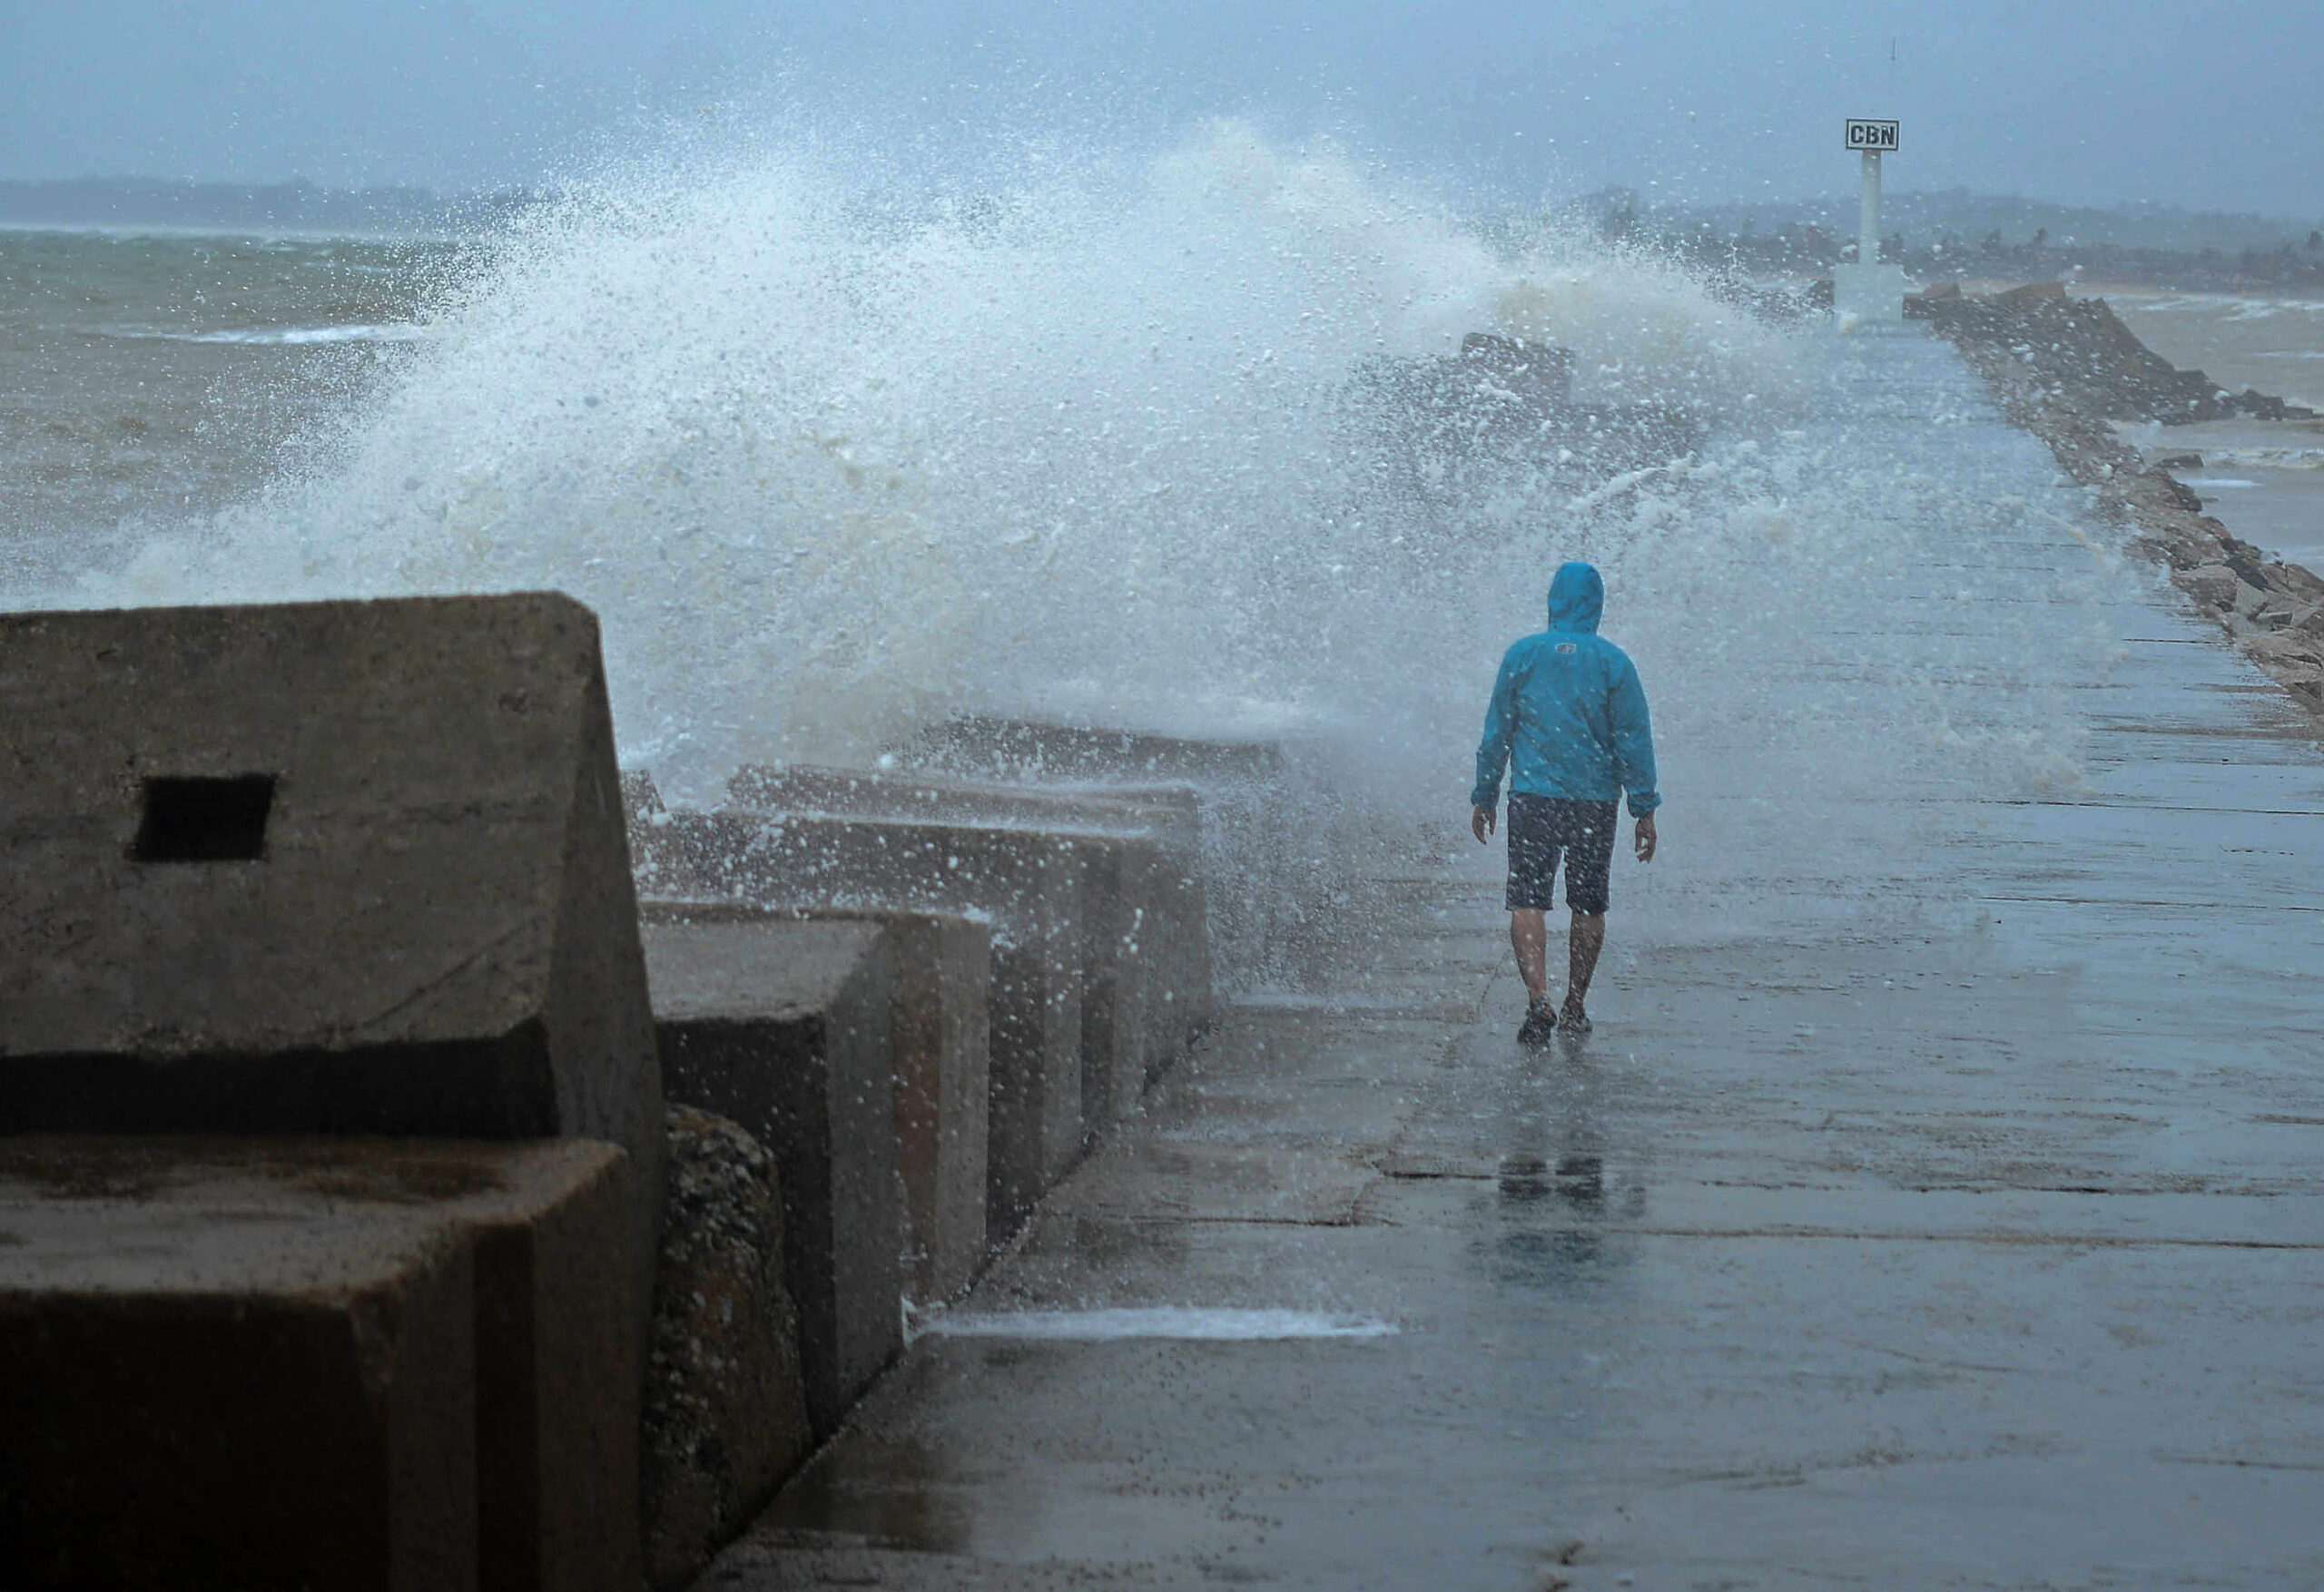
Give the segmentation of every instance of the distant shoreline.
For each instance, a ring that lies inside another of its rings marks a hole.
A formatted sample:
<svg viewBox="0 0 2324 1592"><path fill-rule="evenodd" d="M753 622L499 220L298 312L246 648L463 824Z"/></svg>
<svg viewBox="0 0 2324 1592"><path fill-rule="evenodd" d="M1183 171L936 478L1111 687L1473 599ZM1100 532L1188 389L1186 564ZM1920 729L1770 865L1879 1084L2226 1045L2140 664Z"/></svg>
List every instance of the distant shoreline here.
<svg viewBox="0 0 2324 1592"><path fill-rule="evenodd" d="M2133 206L2100 210L1956 190L1944 192L1894 192L1884 198L1880 255L1919 280L2101 281L2124 288L2324 296L2324 220ZM1753 204L1659 204L1628 189L1608 189L1576 202L1568 214L1610 241L1666 251L1698 271L1747 279L1797 274L1821 276L1855 253L1858 208L1854 195Z"/></svg>
<svg viewBox="0 0 2324 1592"><path fill-rule="evenodd" d="M0 180L0 229L11 231L105 232L119 235L187 235L255 234L267 236L395 238L473 236L556 197L526 190L472 195L445 195L422 188L328 189L300 182L274 184L195 183L138 179Z"/></svg>
<svg viewBox="0 0 2324 1592"><path fill-rule="evenodd" d="M2240 300L2270 300L2304 302L2324 302L2324 285L2295 286L2260 284L2240 287L2189 286L2176 283L2134 280L2113 278L2085 277L2066 279L2063 285L2074 298L2171 295ZM1988 278L1946 278L1958 283L1963 292L1990 295L2055 278L1998 275Z"/></svg>
<svg viewBox="0 0 2324 1592"><path fill-rule="evenodd" d="M474 241L482 228L382 229L294 227L259 225L129 222L104 223L0 221L0 236L40 236L133 240L236 240L310 243L344 242L371 244L463 244Z"/></svg>
<svg viewBox="0 0 2324 1592"><path fill-rule="evenodd" d="M2103 211L1961 192L1890 194L1882 253L1919 280L2071 281L2081 290L2179 291L2324 300L2324 221L2133 206ZM448 194L413 185L334 189L302 181L243 184L94 175L69 179L0 179L0 230L151 235L464 239L495 231L521 213L560 198L552 189ZM1605 189L1561 207L1565 220L1613 243L1663 252L1705 277L1752 280L1823 277L1854 249L1855 200L1659 207L1629 189ZM1486 208L1471 218L1488 241L1521 249L1546 215L1539 207Z"/></svg>

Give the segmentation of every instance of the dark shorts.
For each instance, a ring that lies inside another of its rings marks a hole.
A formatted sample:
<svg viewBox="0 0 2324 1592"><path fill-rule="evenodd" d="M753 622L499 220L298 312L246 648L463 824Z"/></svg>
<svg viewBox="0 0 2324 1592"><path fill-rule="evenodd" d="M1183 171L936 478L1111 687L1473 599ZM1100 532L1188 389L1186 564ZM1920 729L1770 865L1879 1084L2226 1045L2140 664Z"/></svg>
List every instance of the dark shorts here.
<svg viewBox="0 0 2324 1592"><path fill-rule="evenodd" d="M1505 903L1508 909L1548 910L1553 907L1553 884L1561 851L1565 854L1567 906L1573 911L1590 914L1606 913L1610 903L1610 873L1619 814L1619 803L1541 797L1512 792L1508 799L1507 830L1509 870Z"/></svg>

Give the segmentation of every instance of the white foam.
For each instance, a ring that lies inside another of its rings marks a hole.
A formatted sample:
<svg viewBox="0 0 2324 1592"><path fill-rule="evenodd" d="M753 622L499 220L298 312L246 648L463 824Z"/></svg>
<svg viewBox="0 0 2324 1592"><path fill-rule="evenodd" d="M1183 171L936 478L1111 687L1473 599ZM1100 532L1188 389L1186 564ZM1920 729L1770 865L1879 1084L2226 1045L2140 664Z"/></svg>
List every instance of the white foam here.
<svg viewBox="0 0 2324 1592"><path fill-rule="evenodd" d="M1550 231L1507 253L1325 144L1287 149L1222 122L1140 167L1030 168L998 193L889 192L887 166L802 145L762 145L730 164L614 182L529 218L468 300L436 315L409 369L330 447L331 465L170 539L85 601L169 602L558 587L599 612L625 759L652 765L674 791L704 790L743 760L858 761L958 707L1061 708L1146 728L1247 720L1355 726L1363 742L1425 754L1365 760L1399 772L1461 755L1442 713L1441 682L1492 667L1477 631L1537 623L1544 531L1570 514L1555 481L1514 479L1477 507L1457 548L1422 529L1348 414L1348 377L1367 357L1451 354L1469 330L1512 330L1571 347L1582 390L1754 415L1777 412L1799 380L1782 339L1663 265Z"/></svg>
<svg viewBox="0 0 2324 1592"><path fill-rule="evenodd" d="M2324 468L2324 448L2265 447L2220 447L2206 442L2201 445L2202 457L2212 467L2224 464L2250 468L2310 470Z"/></svg>
<svg viewBox="0 0 2324 1592"><path fill-rule="evenodd" d="M2038 444L2005 427L1955 355L1911 329L1778 332L1718 301L1670 265L1551 231L1494 242L1324 143L1288 149L1223 123L1138 165L1041 159L966 193L899 177L877 152L766 140L698 169L613 182L527 216L483 281L428 315L429 330L341 434L303 452L327 461L67 595L74 605L563 588L600 614L621 754L679 797L710 795L739 761L865 762L953 710L1054 711L1138 729L1274 726L1326 744L1328 795L1358 795L1412 840L1457 835L1482 709L1504 646L1543 624L1542 595L1557 563L1588 557L1607 575L1607 632L1637 659L1652 701L1670 810L1662 861L1624 875L1625 911L1675 933L1757 933L1793 880L1845 870L1866 892L1909 844L1911 801L1962 787L2021 795L2073 787L2082 732L2059 681L2078 678L2120 571L2099 532L2084 565L2028 581L2014 568L2024 536L2081 508ZM1351 378L1367 357L1447 355L1473 329L1531 336L1571 349L1578 392L1706 415L1718 427L1698 455L1625 475L1563 473L1549 447L1463 479L1463 456L1361 411ZM1321 859L1295 850L1261 861L1303 880ZM1919 385L1907 394L1847 374L1895 368Z"/></svg>
<svg viewBox="0 0 2324 1592"><path fill-rule="evenodd" d="M2169 293L2149 297L2134 290L2110 294L2112 300L2144 312L2209 314L2233 320L2262 320L2282 316L2324 316L2324 299L2274 299L2228 293Z"/></svg>
<svg viewBox="0 0 2324 1592"><path fill-rule="evenodd" d="M352 342L414 342L427 337L427 328L416 324L383 323L232 329L197 332L141 327L104 328L103 336L206 344L264 346L302 346Z"/></svg>
<svg viewBox="0 0 2324 1592"><path fill-rule="evenodd" d="M1103 1309L1087 1311L950 1313L936 1318L922 1329L927 1335L1078 1341L1150 1339L1193 1341L1252 1341L1309 1339L1369 1339L1398 1334L1400 1327L1377 1319L1285 1310L1160 1307Z"/></svg>

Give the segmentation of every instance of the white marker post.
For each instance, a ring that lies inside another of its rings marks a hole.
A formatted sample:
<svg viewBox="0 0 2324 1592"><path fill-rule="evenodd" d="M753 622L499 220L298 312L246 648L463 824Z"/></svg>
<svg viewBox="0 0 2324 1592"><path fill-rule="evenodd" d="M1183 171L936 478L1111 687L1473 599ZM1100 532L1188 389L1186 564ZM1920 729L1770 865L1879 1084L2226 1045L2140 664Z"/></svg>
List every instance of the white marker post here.
<svg viewBox="0 0 2324 1592"><path fill-rule="evenodd" d="M1902 320L1905 277L1902 266L1880 264L1879 208L1882 154L1900 148L1900 124L1895 120L1850 119L1846 123L1845 147L1860 152L1862 178L1857 260L1835 266L1835 310L1860 321L1896 322Z"/></svg>

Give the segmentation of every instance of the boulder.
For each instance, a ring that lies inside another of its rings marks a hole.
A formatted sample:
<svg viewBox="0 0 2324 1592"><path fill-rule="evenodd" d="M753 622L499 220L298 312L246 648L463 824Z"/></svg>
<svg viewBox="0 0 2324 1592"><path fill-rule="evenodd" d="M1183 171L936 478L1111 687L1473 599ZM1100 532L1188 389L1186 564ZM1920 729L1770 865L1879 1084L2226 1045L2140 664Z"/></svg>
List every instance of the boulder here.
<svg viewBox="0 0 2324 1592"><path fill-rule="evenodd" d="M812 1447L801 1377L797 1317L786 1286L779 1179L773 1156L737 1124L682 1106L668 1112L668 1201L655 1298L642 1434L642 1499L647 1583L661 1592L687 1586L722 1545L739 1533Z"/></svg>
<svg viewBox="0 0 2324 1592"><path fill-rule="evenodd" d="M2191 487L2158 469L2150 473L2150 478L2157 483L2159 496L2167 506L2191 513L2200 511L2202 506L2201 498Z"/></svg>
<svg viewBox="0 0 2324 1592"><path fill-rule="evenodd" d="M2043 303L2063 303L2067 299L2066 290L2062 280L2025 283L1991 295L1991 300L1995 306L2009 309L2022 309Z"/></svg>
<svg viewBox="0 0 2324 1592"><path fill-rule="evenodd" d="M2252 635L2243 642L2244 651L2265 666L2316 667L2324 665L2324 638L2309 632L2296 629Z"/></svg>
<svg viewBox="0 0 2324 1592"><path fill-rule="evenodd" d="M2228 610L2234 607L2241 584L2234 572L2223 565L2211 564L2181 572L2176 578L2178 585L2201 605L2212 610Z"/></svg>

